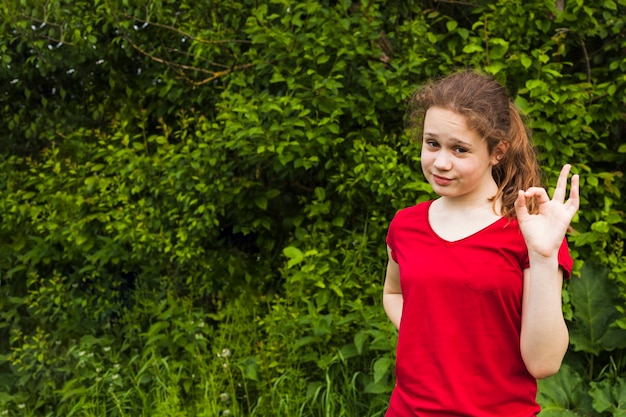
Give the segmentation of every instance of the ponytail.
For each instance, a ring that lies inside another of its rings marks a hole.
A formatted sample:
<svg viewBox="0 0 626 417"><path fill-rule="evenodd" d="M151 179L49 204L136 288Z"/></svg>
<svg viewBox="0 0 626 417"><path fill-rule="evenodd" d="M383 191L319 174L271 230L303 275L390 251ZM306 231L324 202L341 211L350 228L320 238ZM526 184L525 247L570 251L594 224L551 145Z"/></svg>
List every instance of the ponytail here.
<svg viewBox="0 0 626 417"><path fill-rule="evenodd" d="M541 187L541 171L537 159L535 150L530 140L530 133L517 108L513 102L509 101L509 109L510 125L507 143L508 147L497 165L493 166L493 175L499 189L494 197L494 204L501 196L502 200L501 214L508 218L515 218L514 206L519 190L526 190L531 187ZM537 213L537 202L533 199L527 202L530 213Z"/></svg>

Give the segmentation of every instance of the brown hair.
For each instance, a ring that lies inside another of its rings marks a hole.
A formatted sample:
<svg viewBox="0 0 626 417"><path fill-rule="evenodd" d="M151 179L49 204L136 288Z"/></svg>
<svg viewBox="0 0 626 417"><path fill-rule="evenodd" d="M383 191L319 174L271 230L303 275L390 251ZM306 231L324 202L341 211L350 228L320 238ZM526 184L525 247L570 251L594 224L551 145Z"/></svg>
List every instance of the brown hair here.
<svg viewBox="0 0 626 417"><path fill-rule="evenodd" d="M500 162L493 167L492 174L499 190L493 198L494 212L498 199L502 198L501 214L508 218L515 218L514 202L517 198L519 190L524 190L534 186L541 186L541 173L535 151L530 140L530 132L515 105L509 97L505 88L493 78L473 71L462 71L441 79L432 81L418 89L410 99L408 121L412 137L421 140L424 117L429 108L435 106L454 111L466 117L468 127L476 132L487 141L488 150L491 155L497 151ZM531 212L536 212L536 202L532 200L527 203Z"/></svg>

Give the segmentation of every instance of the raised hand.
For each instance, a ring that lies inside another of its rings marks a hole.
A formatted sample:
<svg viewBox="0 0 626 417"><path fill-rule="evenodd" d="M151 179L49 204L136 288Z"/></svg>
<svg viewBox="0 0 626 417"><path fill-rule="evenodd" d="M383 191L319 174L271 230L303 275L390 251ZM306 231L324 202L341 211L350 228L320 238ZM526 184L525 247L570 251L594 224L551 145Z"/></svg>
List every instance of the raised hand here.
<svg viewBox="0 0 626 417"><path fill-rule="evenodd" d="M545 189L538 187L532 187L525 191L520 190L514 206L517 218L529 252L545 257L556 255L571 221L579 207L579 175L572 175L569 199L565 202L568 178L571 166L567 163L562 169L559 176L553 197L551 201ZM526 200L535 197L538 204L538 214L530 214L528 210Z"/></svg>

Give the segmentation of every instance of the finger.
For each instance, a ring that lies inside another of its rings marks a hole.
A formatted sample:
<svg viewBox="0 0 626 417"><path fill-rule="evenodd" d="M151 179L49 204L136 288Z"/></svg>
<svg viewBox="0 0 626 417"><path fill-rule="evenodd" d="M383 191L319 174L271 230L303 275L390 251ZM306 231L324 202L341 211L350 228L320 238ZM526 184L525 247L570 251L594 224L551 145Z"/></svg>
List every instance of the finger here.
<svg viewBox="0 0 626 417"><path fill-rule="evenodd" d="M514 207L517 219L523 218L528 215L528 209L526 203L526 201L525 192L521 190L518 192L518 196L516 200L515 199Z"/></svg>
<svg viewBox="0 0 626 417"><path fill-rule="evenodd" d="M532 187L530 188L524 192L525 197L528 198L536 198L537 203L540 204L550 201L549 197L545 189L540 187Z"/></svg>
<svg viewBox="0 0 626 417"><path fill-rule="evenodd" d="M553 196L553 200L563 203L565 199L567 185L567 181L568 177L571 167L569 164L565 164L562 169L559 175L556 186Z"/></svg>
<svg viewBox="0 0 626 417"><path fill-rule="evenodd" d="M570 188L570 194L567 203L571 206L577 211L579 208L580 203L579 184L579 175L578 174L572 176Z"/></svg>

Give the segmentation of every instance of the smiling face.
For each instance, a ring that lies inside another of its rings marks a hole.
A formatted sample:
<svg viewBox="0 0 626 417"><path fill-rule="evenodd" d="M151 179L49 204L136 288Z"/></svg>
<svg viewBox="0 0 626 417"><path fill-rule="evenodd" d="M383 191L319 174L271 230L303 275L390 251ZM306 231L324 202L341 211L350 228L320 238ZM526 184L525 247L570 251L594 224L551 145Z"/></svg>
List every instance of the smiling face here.
<svg viewBox="0 0 626 417"><path fill-rule="evenodd" d="M427 180L438 195L460 201L466 200L473 201L492 198L496 193L498 188L492 176L492 168L498 161L495 155L490 155L486 141L475 132L468 127L466 117L454 111L438 107L432 107L427 110L424 121L423 138L421 157L422 170Z"/></svg>

